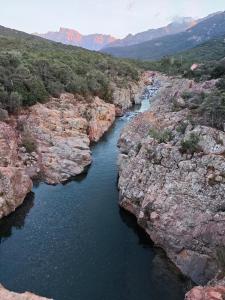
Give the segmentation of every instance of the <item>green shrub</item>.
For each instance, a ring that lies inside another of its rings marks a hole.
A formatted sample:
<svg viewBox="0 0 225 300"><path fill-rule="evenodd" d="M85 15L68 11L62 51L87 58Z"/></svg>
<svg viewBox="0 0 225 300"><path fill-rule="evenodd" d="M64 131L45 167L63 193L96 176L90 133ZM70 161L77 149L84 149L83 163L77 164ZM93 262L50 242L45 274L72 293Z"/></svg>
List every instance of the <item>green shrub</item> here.
<svg viewBox="0 0 225 300"><path fill-rule="evenodd" d="M192 91L184 91L181 96L184 100L187 100L195 96L195 93Z"/></svg>
<svg viewBox="0 0 225 300"><path fill-rule="evenodd" d="M201 124L210 126L222 130L224 129L225 113L225 93L217 91L212 93L207 96L202 104L199 109L198 113L201 120Z"/></svg>
<svg viewBox="0 0 225 300"><path fill-rule="evenodd" d="M183 139L181 142L181 147L180 149L181 153L193 154L198 151L199 151L199 147L198 142L199 144L200 139L198 135L194 133L191 133L188 139Z"/></svg>
<svg viewBox="0 0 225 300"><path fill-rule="evenodd" d="M60 96L60 95L64 90L64 89L63 85L59 82L52 81L48 83L47 88L48 93L54 97L56 97L56 98Z"/></svg>
<svg viewBox="0 0 225 300"><path fill-rule="evenodd" d="M217 65L212 71L211 74L211 78L219 78L225 75L225 65L221 63L222 64Z"/></svg>
<svg viewBox="0 0 225 300"><path fill-rule="evenodd" d="M37 144L35 140L30 134L26 132L26 133L23 134L22 141L22 146L25 147L26 151L29 153L35 152L37 149Z"/></svg>
<svg viewBox="0 0 225 300"><path fill-rule="evenodd" d="M173 135L172 131L167 129L160 131L153 128L149 130L149 134L152 138L157 140L160 143L167 143L173 139Z"/></svg>
<svg viewBox="0 0 225 300"><path fill-rule="evenodd" d="M184 134L188 125L188 123L183 121L177 126L176 131L179 133Z"/></svg>
<svg viewBox="0 0 225 300"><path fill-rule="evenodd" d="M16 92L12 92L9 97L8 102L8 106L7 104L8 110L11 114L12 113L18 112L22 105L22 98L20 94Z"/></svg>

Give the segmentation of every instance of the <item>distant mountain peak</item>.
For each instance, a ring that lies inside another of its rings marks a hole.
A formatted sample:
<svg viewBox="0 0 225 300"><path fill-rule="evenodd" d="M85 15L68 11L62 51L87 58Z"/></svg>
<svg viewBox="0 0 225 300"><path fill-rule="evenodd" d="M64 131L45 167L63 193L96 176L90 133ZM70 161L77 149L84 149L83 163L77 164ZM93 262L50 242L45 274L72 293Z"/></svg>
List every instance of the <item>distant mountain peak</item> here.
<svg viewBox="0 0 225 300"><path fill-rule="evenodd" d="M116 47L112 46L108 48L103 49L103 52L116 56L130 58L148 60L156 60L161 58L164 56L173 55L179 52L187 50L195 47L210 40L216 38L225 36L225 12L217 12L206 17L195 21L188 23L188 27L186 30L171 34L170 30L176 28L176 23L172 23L165 27L161 28L163 36L155 38L154 39L139 43L122 47L120 46ZM159 34L161 30L157 29L157 34ZM152 32L152 30L146 32L147 34ZM180 30L179 25L177 30ZM138 34L134 37L137 38Z"/></svg>
<svg viewBox="0 0 225 300"><path fill-rule="evenodd" d="M47 39L57 42L60 42L64 44L68 44L70 45L82 47L91 50L96 50L96 51L101 49L107 45L115 41L117 39L116 38L110 35L100 34L95 34L83 35L78 31L77 30L63 27L60 27L59 31L50 31L44 34L42 34L34 33L34 35Z"/></svg>

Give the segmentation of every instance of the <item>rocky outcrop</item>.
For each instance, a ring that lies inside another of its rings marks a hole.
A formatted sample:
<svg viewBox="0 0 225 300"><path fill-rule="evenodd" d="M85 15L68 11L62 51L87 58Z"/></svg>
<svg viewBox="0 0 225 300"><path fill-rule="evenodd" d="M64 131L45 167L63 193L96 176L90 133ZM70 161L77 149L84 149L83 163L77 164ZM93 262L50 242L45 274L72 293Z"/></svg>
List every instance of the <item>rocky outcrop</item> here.
<svg viewBox="0 0 225 300"><path fill-rule="evenodd" d="M77 99L71 94L64 94L58 99L53 99L46 104L37 104L30 109L29 115L21 116L20 120L24 125L26 132L34 139L37 146L37 152L41 160L41 165L42 175L45 181L53 184L65 181L71 177L82 173L91 162L90 142L99 140L102 135L106 132L113 123L115 119L115 106L107 103L96 97L90 104L82 99Z"/></svg>
<svg viewBox="0 0 225 300"><path fill-rule="evenodd" d="M225 220L225 204L224 200L225 188L225 133L221 131L205 126L193 126L187 118L189 109L181 106L178 111L174 106L175 101L181 103L180 98L183 91L208 91L209 86L212 87L214 83L202 85L185 80L161 77L162 87L160 92L152 104L151 111L139 115L123 130L119 141L120 153L119 162L119 177L120 205L135 215L140 225L144 228L156 245L162 247L170 258L184 274L190 277L197 283L204 284L213 278L219 269L224 267L223 258L219 253L224 250L225 242L224 228ZM194 146L195 151L191 152L190 145Z"/></svg>
<svg viewBox="0 0 225 300"><path fill-rule="evenodd" d="M32 190L32 182L29 176L27 175L18 155L18 137L15 131L12 127L3 122L0 122L0 218L4 217L16 209L23 201L28 192Z"/></svg>
<svg viewBox="0 0 225 300"><path fill-rule="evenodd" d="M135 104L140 104L142 100L141 96L146 86L146 85L151 84L152 78L152 74L148 72L145 72L139 82L135 83L131 82L127 84L127 88L115 86L114 84L112 87L114 92L113 93L113 102L116 106L118 111L120 115L121 114Z"/></svg>
<svg viewBox="0 0 225 300"><path fill-rule="evenodd" d="M1 285L0 286L0 299L3 300L51 300L43 297L40 297L36 295L29 292L26 292L22 294L18 294L18 293L11 292L6 289Z"/></svg>

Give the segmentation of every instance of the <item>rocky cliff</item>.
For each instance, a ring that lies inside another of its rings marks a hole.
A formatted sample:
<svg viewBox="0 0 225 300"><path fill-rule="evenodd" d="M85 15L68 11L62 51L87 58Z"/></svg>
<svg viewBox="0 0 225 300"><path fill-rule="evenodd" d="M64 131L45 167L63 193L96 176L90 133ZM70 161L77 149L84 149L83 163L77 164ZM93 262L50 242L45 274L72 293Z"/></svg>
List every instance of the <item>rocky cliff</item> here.
<svg viewBox="0 0 225 300"><path fill-rule="evenodd" d="M224 263L223 254L225 243L224 227L225 217L224 201L225 185L225 132L206 126L193 125L188 116L190 111L181 95L185 92L191 92L195 91L208 93L209 89L213 89L215 82L209 82L202 84L197 84L188 80L168 78L158 75L162 85L159 93L153 101L151 110L138 116L123 130L119 142L120 153L119 160L119 177L120 205L136 216L139 224L144 228L156 245L163 248L169 257L183 273L191 278L197 283L204 284L213 278L217 273L224 274Z"/></svg>
<svg viewBox="0 0 225 300"><path fill-rule="evenodd" d="M144 76L139 83L129 83L127 89L123 88L114 87L113 103L108 103L97 97L92 97L87 99L78 95L68 94L63 94L58 98L52 98L45 104L37 104L20 112L20 114L12 116L5 120L0 122L0 218L4 217L15 210L23 201L28 192L32 190L32 180L36 179L44 181L50 184L55 184L66 181L72 177L84 172L92 160L91 155L90 144L99 140L110 127L115 120L116 115L124 113L123 111L139 101L139 94L143 89L148 77Z"/></svg>
<svg viewBox="0 0 225 300"><path fill-rule="evenodd" d="M3 300L51 300L43 297L40 297L29 292L26 292L22 294L18 294L18 293L11 292L6 289L1 285L0 286L0 299Z"/></svg>

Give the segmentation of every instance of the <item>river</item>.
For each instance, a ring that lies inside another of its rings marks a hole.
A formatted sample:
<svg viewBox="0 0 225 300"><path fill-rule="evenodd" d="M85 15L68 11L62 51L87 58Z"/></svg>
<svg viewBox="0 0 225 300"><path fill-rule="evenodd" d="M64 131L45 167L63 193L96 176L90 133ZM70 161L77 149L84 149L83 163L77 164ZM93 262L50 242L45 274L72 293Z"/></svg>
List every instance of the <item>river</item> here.
<svg viewBox="0 0 225 300"><path fill-rule="evenodd" d="M154 248L148 236L137 226L135 218L119 208L118 203L117 177L118 173L116 162L118 153L117 142L122 129L133 115L149 108L149 97L145 97L142 104L124 117L118 118L111 130L97 144L92 147L93 157L93 163L86 175L82 175L64 185L51 186L42 183L33 188L33 192L27 197L23 205L8 217L0 221L0 282L12 291L22 292L26 290L58 300L179 300L184 299L185 290L187 282L169 261L162 251Z"/></svg>

